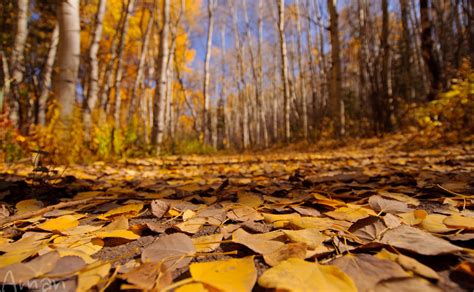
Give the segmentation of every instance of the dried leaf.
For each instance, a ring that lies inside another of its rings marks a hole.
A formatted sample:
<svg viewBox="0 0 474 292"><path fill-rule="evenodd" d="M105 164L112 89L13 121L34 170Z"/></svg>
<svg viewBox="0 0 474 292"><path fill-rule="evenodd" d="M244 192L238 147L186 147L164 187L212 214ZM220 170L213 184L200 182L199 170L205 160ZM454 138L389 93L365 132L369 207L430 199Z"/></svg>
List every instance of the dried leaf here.
<svg viewBox="0 0 474 292"><path fill-rule="evenodd" d="M140 236L131 231L127 230L120 230L116 229L118 230L105 231L101 231L96 233L97 237L102 239L107 238L120 238L130 240L135 240L139 238L140 238Z"/></svg>
<svg viewBox="0 0 474 292"><path fill-rule="evenodd" d="M385 232L380 242L397 248L401 248L415 252L424 255L435 255L458 252L463 250L461 248L452 244L447 241L432 235L431 234L416 228L405 225L402 225L398 227Z"/></svg>
<svg viewBox="0 0 474 292"><path fill-rule="evenodd" d="M366 254L361 254L353 255L349 254L331 261L330 264L338 267L350 277L353 279L359 291L375 291L374 288L379 281L387 279L403 277L408 275L399 265L389 260L382 259Z"/></svg>
<svg viewBox="0 0 474 292"><path fill-rule="evenodd" d="M474 217L468 217L457 215L452 215L444 219L443 223L450 227L464 229L470 230L474 230Z"/></svg>
<svg viewBox="0 0 474 292"><path fill-rule="evenodd" d="M374 291L388 292L397 291L413 291L434 292L439 292L443 291L442 289L437 287L426 280L418 277L414 277L408 278L406 278L390 279L379 282L375 287Z"/></svg>
<svg viewBox="0 0 474 292"><path fill-rule="evenodd" d="M421 276L432 279L436 280L440 279L439 275L433 270L427 266L410 257L406 256L402 254L396 254L388 252L385 248L383 250L376 254L376 258L385 259L391 260L397 263L401 266L406 270L411 271Z"/></svg>
<svg viewBox="0 0 474 292"><path fill-rule="evenodd" d="M123 216L127 218L132 218L138 216L139 212L143 209L143 204L141 203L132 203L134 204L129 204L113 209L109 211L104 214L97 217L99 219L106 220L110 220L117 216Z"/></svg>
<svg viewBox="0 0 474 292"><path fill-rule="evenodd" d="M407 204L399 201L395 200L386 199L382 197L377 195L374 195L369 198L368 202L370 206L373 210L377 212L394 213L399 213L408 212L412 209L408 208Z"/></svg>
<svg viewBox="0 0 474 292"><path fill-rule="evenodd" d="M205 284L222 291L233 291L238 292L251 291L257 279L257 272L254 265L253 256L240 259L233 259L199 263L195 263L191 264L189 270L194 281L205 283Z"/></svg>
<svg viewBox="0 0 474 292"><path fill-rule="evenodd" d="M347 204L347 206L345 207L341 207L333 211L327 212L324 214L332 218L340 220L345 220L350 222L354 222L360 219L365 218L369 216L376 216L376 213L372 210L355 205L351 204Z"/></svg>
<svg viewBox="0 0 474 292"><path fill-rule="evenodd" d="M96 262L87 267L85 270L79 273L78 278L77 290L75 291L81 292L90 291L92 287L96 286L99 283L104 280L109 273L112 264L108 263Z"/></svg>
<svg viewBox="0 0 474 292"><path fill-rule="evenodd" d="M192 259L188 256L193 254L195 250L193 243L190 237L181 233L173 233L175 234L161 236L152 244L143 250L141 258L143 263L150 262L158 262L163 261L166 268L172 271L175 269L187 266Z"/></svg>
<svg viewBox="0 0 474 292"><path fill-rule="evenodd" d="M24 214L26 213L35 211L40 209L44 207L44 203L35 199L30 199L28 200L24 200L19 202L15 205L16 211L17 209L16 215Z"/></svg>
<svg viewBox="0 0 474 292"><path fill-rule="evenodd" d="M212 234L210 235L193 238L192 241L194 245L197 252L212 252L216 250L220 245L220 241L222 241L223 235L219 233L215 233L217 234Z"/></svg>
<svg viewBox="0 0 474 292"><path fill-rule="evenodd" d="M159 262L157 263L145 263L139 266L120 276L129 283L135 285L137 289L149 290L154 289L158 279L161 283L160 286L165 286L171 284L172 280L171 274L167 270L164 265Z"/></svg>
<svg viewBox="0 0 474 292"><path fill-rule="evenodd" d="M152 213L155 217L160 218L162 218L168 211L170 207L170 204L162 200L153 200L151 203L151 207Z"/></svg>
<svg viewBox="0 0 474 292"><path fill-rule="evenodd" d="M79 225L78 217L73 215L66 215L56 218L50 219L43 223L38 225L37 228L48 231L54 232L58 232L69 229L73 228Z"/></svg>
<svg viewBox="0 0 474 292"><path fill-rule="evenodd" d="M233 208L227 212L227 217L232 220L237 222L256 221L262 220L264 219L262 215L257 212L254 208L245 206L238 206Z"/></svg>
<svg viewBox="0 0 474 292"><path fill-rule="evenodd" d="M306 257L306 252L307 246L303 243L290 243L284 245L275 251L264 255L264 259L267 264L272 267L277 265L281 262L286 260L290 258L294 258L305 259Z"/></svg>
<svg viewBox="0 0 474 292"><path fill-rule="evenodd" d="M271 288L279 290L298 291L330 291L334 292L341 291L348 292L352 291L356 292L357 288L351 278L335 266L325 266L314 263L307 262L301 259L292 258L282 262L276 266L266 270L258 280L259 285L266 288Z"/></svg>
<svg viewBox="0 0 474 292"><path fill-rule="evenodd" d="M296 230L282 230L285 234L291 241L295 242L304 243L310 249L314 249L321 245L325 238L324 237L319 230L320 229L309 228L308 229Z"/></svg>
<svg viewBox="0 0 474 292"><path fill-rule="evenodd" d="M268 239L265 239L261 236L251 234L246 232L240 228L233 232L232 237L232 241L240 244L244 245L250 249L262 255L274 252L278 249L284 245L284 243Z"/></svg>

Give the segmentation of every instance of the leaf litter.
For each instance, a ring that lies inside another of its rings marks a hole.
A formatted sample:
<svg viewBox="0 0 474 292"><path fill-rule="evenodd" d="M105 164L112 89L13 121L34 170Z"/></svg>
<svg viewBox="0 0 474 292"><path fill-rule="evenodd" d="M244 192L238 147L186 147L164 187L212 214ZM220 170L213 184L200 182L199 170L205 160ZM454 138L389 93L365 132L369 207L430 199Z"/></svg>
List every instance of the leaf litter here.
<svg viewBox="0 0 474 292"><path fill-rule="evenodd" d="M390 151L382 147L363 150L350 148L330 152L201 157L174 157L128 160L113 164L97 163L86 166L71 166L64 177L54 184L42 185L27 180L28 167L19 165L0 168L0 192L6 195L1 202L0 231L0 281L2 285L27 287L40 283L59 283L75 291L129 289L179 291L244 291L259 290L320 291L400 291L404 289L435 291L447 290L460 291L473 289L474 275L474 210L473 147L452 146L441 149L406 152Z"/></svg>

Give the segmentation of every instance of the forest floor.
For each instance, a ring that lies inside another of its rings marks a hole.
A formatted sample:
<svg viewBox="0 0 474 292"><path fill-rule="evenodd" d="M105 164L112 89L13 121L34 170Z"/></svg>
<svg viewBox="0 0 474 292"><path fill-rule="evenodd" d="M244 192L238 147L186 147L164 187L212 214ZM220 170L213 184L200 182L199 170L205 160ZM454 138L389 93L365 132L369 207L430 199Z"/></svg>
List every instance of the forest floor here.
<svg viewBox="0 0 474 292"><path fill-rule="evenodd" d="M0 284L70 290L164 289L180 291L205 291L213 289L224 291L257 291L274 288L301 291L460 291L474 290L474 148L472 144L441 146L431 149L401 150L393 140L376 140L366 143L317 152L290 152L236 155L166 157L158 159L130 159L115 163L98 162L88 165L75 165L65 168L57 167L58 175L48 170L33 173L30 165L0 165Z"/></svg>

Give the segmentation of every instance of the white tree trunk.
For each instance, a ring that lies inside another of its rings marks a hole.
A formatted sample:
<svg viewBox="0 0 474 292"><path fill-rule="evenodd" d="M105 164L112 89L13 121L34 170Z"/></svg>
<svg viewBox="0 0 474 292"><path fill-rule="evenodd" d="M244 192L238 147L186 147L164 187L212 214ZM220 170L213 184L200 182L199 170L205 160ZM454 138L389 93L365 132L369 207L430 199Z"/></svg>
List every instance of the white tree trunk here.
<svg viewBox="0 0 474 292"><path fill-rule="evenodd" d="M102 35L103 27L103 21L106 10L106 6L107 0L100 0L98 4L95 23L95 29L89 51L90 72L89 79L90 81L86 100L83 107L84 109L83 116L85 128L86 135L88 136L90 131L91 123L91 113L96 106L98 100L99 88L99 64L97 56L99 50L99 46Z"/></svg>
<svg viewBox="0 0 474 292"><path fill-rule="evenodd" d="M164 122L165 104L165 98L167 82L167 64L169 51L168 42L169 32L170 4L170 0L163 0L163 13L162 17L163 25L160 37L160 48L157 72L157 82L153 104L153 120L151 141L156 148L158 154L160 152L163 140L163 136L165 124Z"/></svg>
<svg viewBox="0 0 474 292"><path fill-rule="evenodd" d="M59 101L60 109L60 117L63 123L68 123L72 117L76 96L76 85L80 60L80 29L79 0L64 0L59 3L57 11L59 27L59 40L57 60L56 62L58 70L54 80L53 89L55 98Z"/></svg>
<svg viewBox="0 0 474 292"><path fill-rule="evenodd" d="M208 0L208 23L207 42L205 59L204 66L204 76L203 93L204 101L202 117L203 129L203 136L205 144L210 144L211 136L211 130L210 107L209 85L210 79L210 64L212 53L212 41L214 25L214 12L215 0Z"/></svg>
<svg viewBox="0 0 474 292"><path fill-rule="evenodd" d="M28 21L28 14L29 0L17 0L17 8L18 12L17 16L15 37L13 46L13 50L10 63L10 68L11 76L16 84L19 84L23 81L24 67L24 50L28 33L28 29L27 25ZM19 126L19 93L17 89L17 85L15 85L12 91L13 96L9 97L9 104L10 108L9 117L15 126Z"/></svg>
<svg viewBox="0 0 474 292"><path fill-rule="evenodd" d="M290 121L290 91L288 75L288 63L287 54L286 39L284 30L285 26L285 17L284 13L285 5L285 0L278 0L278 28L280 44L281 54L281 75L283 85L284 97L284 117L285 135L285 139L288 144L291 136Z"/></svg>
<svg viewBox="0 0 474 292"><path fill-rule="evenodd" d="M57 23L51 37L51 42L46 62L45 66L43 70L43 78L41 87L41 91L39 99L38 110L38 123L45 126L46 120L47 104L47 100L49 95L51 84L51 78L56 57L58 43L59 41L59 27Z"/></svg>

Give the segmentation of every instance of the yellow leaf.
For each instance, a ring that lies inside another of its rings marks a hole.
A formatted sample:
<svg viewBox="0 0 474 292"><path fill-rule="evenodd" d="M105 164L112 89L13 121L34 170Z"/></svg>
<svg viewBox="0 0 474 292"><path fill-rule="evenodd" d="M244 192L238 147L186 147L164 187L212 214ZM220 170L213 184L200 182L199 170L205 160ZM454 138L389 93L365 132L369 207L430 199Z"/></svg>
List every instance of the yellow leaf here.
<svg viewBox="0 0 474 292"><path fill-rule="evenodd" d="M275 251L284 245L284 243L264 238L262 234L251 234L247 232L240 228L233 232L232 237L233 242L241 244L262 255L274 252Z"/></svg>
<svg viewBox="0 0 474 292"><path fill-rule="evenodd" d="M76 194L73 198L75 200L80 200L84 199L91 198L104 195L105 193L101 191L89 191L87 192L80 192Z"/></svg>
<svg viewBox="0 0 474 292"><path fill-rule="evenodd" d="M83 291L90 291L90 289L96 285L106 277L109 273L111 267L111 263L104 263L98 262L93 264L92 263L92 267L88 267L84 272L79 273L78 278L78 282L76 291L82 292Z"/></svg>
<svg viewBox="0 0 474 292"><path fill-rule="evenodd" d="M90 264L96 261L96 260L92 258L89 254L85 253L84 252L77 249L59 248L55 249L55 251L57 251L61 257L70 256L77 256L83 259L86 264Z"/></svg>
<svg viewBox="0 0 474 292"><path fill-rule="evenodd" d="M34 255L38 252L40 248L38 247L28 249L24 250L20 250L6 253L2 255L0 255L0 268L11 265L12 264L19 263L28 258Z"/></svg>
<svg viewBox="0 0 474 292"><path fill-rule="evenodd" d="M345 207L341 207L333 211L327 212L324 214L332 218L340 220L345 220L350 222L354 222L361 219L365 218L369 216L376 216L376 214L373 210L350 204L346 204L348 205Z"/></svg>
<svg viewBox="0 0 474 292"><path fill-rule="evenodd" d="M120 215L125 217L130 218L136 217L143 208L143 204L141 203L136 203L132 204L128 204L111 210L102 215L97 217L99 219L105 220L109 220L114 217Z"/></svg>
<svg viewBox="0 0 474 292"><path fill-rule="evenodd" d="M210 291L206 289L202 283L189 283L191 284L186 284L179 287L174 290L176 292L205 292Z"/></svg>
<svg viewBox="0 0 474 292"><path fill-rule="evenodd" d="M450 227L464 229L470 230L474 230L474 217L466 217L458 215L452 215L448 217L442 222Z"/></svg>
<svg viewBox="0 0 474 292"><path fill-rule="evenodd" d="M201 282L208 285L223 291L232 291L236 292L243 291L251 291L257 279L257 272L254 265L253 256L239 259L233 259L209 262L191 264L189 270L194 281Z"/></svg>
<svg viewBox="0 0 474 292"><path fill-rule="evenodd" d="M352 279L338 268L334 266L325 266L314 263L307 262L301 259L291 258L264 272L258 281L259 285L266 288L273 288L278 290L301 291L329 291L333 292L342 291L347 292L358 291Z"/></svg>
<svg viewBox="0 0 474 292"><path fill-rule="evenodd" d="M65 215L60 217L59 217L47 220L47 221L37 226L40 229L53 232L57 231L61 231L73 228L79 225L78 219L78 215Z"/></svg>
<svg viewBox="0 0 474 292"><path fill-rule="evenodd" d="M240 192L237 194L238 200L238 202L243 205L256 209L257 208L263 204L263 201L261 197L257 195L248 193L244 193Z"/></svg>
<svg viewBox="0 0 474 292"><path fill-rule="evenodd" d="M206 222L205 218L198 217L194 217L184 222L180 223L174 226L183 232L193 234L197 233Z"/></svg>
<svg viewBox="0 0 474 292"><path fill-rule="evenodd" d="M19 202L15 205L15 207L17 210L16 215L18 215L34 211L38 210L44 207L44 205L42 202L35 199L31 199L27 200L23 200Z"/></svg>
<svg viewBox="0 0 474 292"><path fill-rule="evenodd" d="M398 214L397 214L402 220L405 224L412 225L417 225L421 223L428 215L428 214L426 211L422 210L414 210L416 211Z"/></svg>
<svg viewBox="0 0 474 292"><path fill-rule="evenodd" d="M141 237L131 231L127 230L112 230L110 231L101 231L95 234L99 238L121 238L131 240L135 240Z"/></svg>
<svg viewBox="0 0 474 292"><path fill-rule="evenodd" d="M307 228L309 229L295 230L282 230L291 241L296 242L303 243L307 245L309 249L314 249L321 245L324 240L324 238L319 230L320 229L311 228Z"/></svg>
<svg viewBox="0 0 474 292"><path fill-rule="evenodd" d="M443 222L447 217L446 215L436 214L428 214L423 220L420 225L423 229L429 232L434 233L443 233L453 231L453 229L452 228L448 228Z"/></svg>
<svg viewBox="0 0 474 292"><path fill-rule="evenodd" d="M197 252L211 252L215 250L219 247L220 243L220 241L222 241L223 236L220 232L215 234L207 235L208 236L203 236L195 238L192 239L193 245L194 245Z"/></svg>

